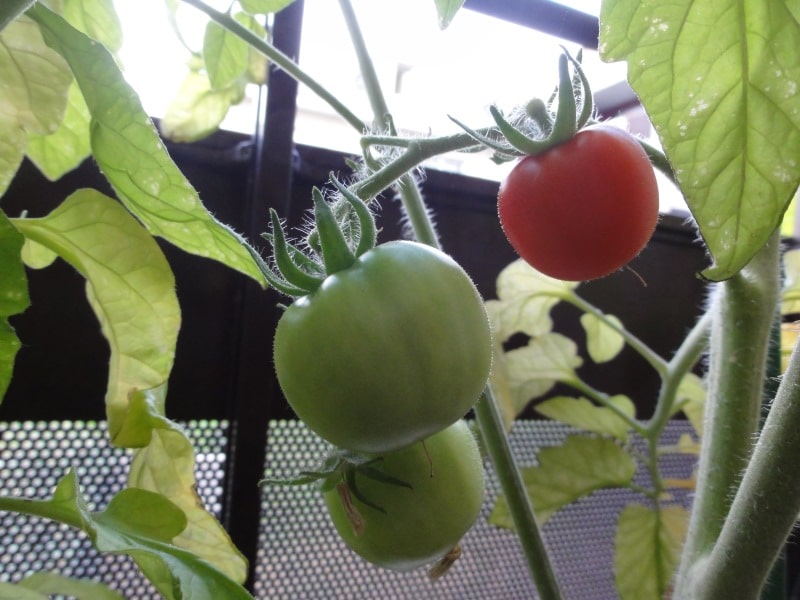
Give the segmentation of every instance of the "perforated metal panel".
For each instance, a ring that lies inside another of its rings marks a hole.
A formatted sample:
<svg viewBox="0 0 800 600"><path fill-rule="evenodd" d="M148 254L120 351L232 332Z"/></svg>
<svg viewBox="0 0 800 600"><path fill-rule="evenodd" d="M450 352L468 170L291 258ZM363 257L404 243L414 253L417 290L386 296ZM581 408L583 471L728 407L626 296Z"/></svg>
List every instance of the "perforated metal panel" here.
<svg viewBox="0 0 800 600"><path fill-rule="evenodd" d="M255 595L260 599L328 599L332 598L442 600L530 599L537 597L516 536L512 533L488 524L486 519L499 493L495 474L489 470L487 495L482 514L477 524L462 541L463 555L447 575L435 583L429 581L424 570L407 573L396 573L371 566L352 553L339 538L329 520L320 494L312 488L272 486L264 489L259 551L256 567ZM646 504L645 498L627 490L603 490L557 513L545 525L544 532L565 597L583 600L612 600L617 597L613 580L613 549L616 521L622 508L633 501ZM275 421L270 424L266 462L272 477L286 477L313 466L324 449L324 444L298 421ZM542 421L525 421L515 424L510 443L521 464L533 464L539 448L561 443L573 430L557 423ZM666 454L661 463L664 477L684 478L690 476L695 461L691 456ZM668 425L663 444L675 443L681 434L691 431L686 422L675 422ZM675 493L674 499L688 507L690 500L686 493ZM638 484L647 485L646 478L639 475ZM633 442L643 450L641 441Z"/></svg>
<svg viewBox="0 0 800 600"><path fill-rule="evenodd" d="M74 467L86 498L93 509L105 507L113 495L125 485L131 455L109 445L104 422L22 422L0 423L0 494L49 499L56 484L70 467ZM69 576L103 581L131 600L157 600L161 598L128 556L102 556L96 552L86 536L68 527L36 518L0 512L0 581L16 581L31 573L44 570L53 571ZM221 510L222 484L226 459L228 424L220 421L191 421L183 425L196 450L196 477L198 491L207 508L218 516Z"/></svg>

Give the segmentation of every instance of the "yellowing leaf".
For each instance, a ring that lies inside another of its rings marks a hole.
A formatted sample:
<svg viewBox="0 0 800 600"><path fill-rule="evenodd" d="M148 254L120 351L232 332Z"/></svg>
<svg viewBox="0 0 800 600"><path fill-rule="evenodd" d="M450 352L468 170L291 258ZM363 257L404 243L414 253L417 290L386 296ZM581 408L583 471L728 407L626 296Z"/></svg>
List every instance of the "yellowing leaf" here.
<svg viewBox="0 0 800 600"><path fill-rule="evenodd" d="M36 19L48 44L57 49L68 61L92 116L91 139L92 150L98 165L125 206L155 235L161 236L187 252L216 260L251 277L263 285L264 279L243 239L226 226L215 220L203 205L198 194L171 159L153 124L142 107L137 95L125 81L113 58L105 48L70 26L63 19L38 3L27 12Z"/></svg>
<svg viewBox="0 0 800 600"><path fill-rule="evenodd" d="M535 406L536 411L547 417L586 431L612 436L622 441L627 439L629 428L628 423L610 408L595 405L585 398L554 397L541 402ZM610 403L617 407L622 413L635 417L635 406L629 398L623 395L618 395L609 399Z"/></svg>
<svg viewBox="0 0 800 600"><path fill-rule="evenodd" d="M69 89L65 114L58 128L53 132L47 135L32 134L28 136L27 147L27 155L47 178L54 181L81 164L91 151L89 133L90 115L77 84L73 83Z"/></svg>
<svg viewBox="0 0 800 600"><path fill-rule="evenodd" d="M693 373L688 373L683 379L680 384L677 391L674 413L682 410L698 435L702 438L704 425L704 417L706 401L706 390L702 379Z"/></svg>
<svg viewBox="0 0 800 600"><path fill-rule="evenodd" d="M21 258L21 250L25 239L11 223L0 209L0 265L3 265L3 271L0 277L0 403L3 398L11 379L16 355L21 345L20 341L15 332L8 321L8 317L22 312L29 306L27 279Z"/></svg>
<svg viewBox="0 0 800 600"><path fill-rule="evenodd" d="M548 391L558 382L567 382L576 380L575 369L583 363L577 353L577 347L573 341L561 334L551 333L531 339L528 345L505 353L503 360L503 376L505 381L500 383L500 386L506 386L512 405L520 410L531 400L540 396ZM491 376L493 387L500 372L494 368Z"/></svg>
<svg viewBox="0 0 800 600"><path fill-rule="evenodd" d="M188 522L186 528L172 540L173 544L189 551L212 564L234 581L243 583L247 575L247 561L234 545L227 533L213 515L205 509L195 487L195 455L191 444L183 432L173 424L168 427L155 429L149 445L135 452L129 475L129 485L162 494L183 510Z"/></svg>
<svg viewBox="0 0 800 600"><path fill-rule="evenodd" d="M24 157L27 133L46 135L56 130L64 114L67 92L72 76L64 59L45 44L37 26L31 19L22 16L8 25L0 34L0 123L0 197L6 190Z"/></svg>
<svg viewBox="0 0 800 600"><path fill-rule="evenodd" d="M538 519L543 524L558 510L582 497L604 488L629 486L637 468L630 455L611 439L574 435L568 437L561 446L547 447L540 450L538 457L539 465L522 469L523 478ZM505 499L501 495L490 516L490 522L496 525L514 528Z"/></svg>
<svg viewBox="0 0 800 600"><path fill-rule="evenodd" d="M25 236L50 249L72 265L87 279L87 296L111 348L106 408L112 442L123 447L133 447L147 444L149 439L138 435L131 437L120 435L129 410L131 394L138 390L155 388L167 381L172 367L180 320L180 313L172 272L158 244L119 203L94 190L83 189L74 193L46 217L35 219L17 219L13 222Z"/></svg>
<svg viewBox="0 0 800 600"><path fill-rule="evenodd" d="M615 543L615 580L621 600L661 600L668 595L671 581L688 521L688 512L682 506L676 505L666 506L657 512L646 506L635 504L625 507L619 518Z"/></svg>
<svg viewBox="0 0 800 600"><path fill-rule="evenodd" d="M164 136L178 142L192 142L203 138L216 131L232 105L241 100L244 90L244 82L233 84L227 88L213 90L206 74L195 71L190 71L169 105L166 113L160 124L161 131Z"/></svg>
<svg viewBox="0 0 800 600"><path fill-rule="evenodd" d="M91 512L80 490L75 472L71 470L59 482L51 499L45 500L4 497L0 496L0 510L12 511L55 520L85 532L99 552L130 555L166 600L198 599L253 600L246 590L206 561L189 552L170 543L186 526L186 519L182 511L165 497L143 489L127 488L116 494L103 511Z"/></svg>
<svg viewBox="0 0 800 600"><path fill-rule="evenodd" d="M516 260L502 270L497 279L497 290L498 301L490 301L493 329L494 335L502 342L514 333L520 332L532 336L540 335L553 330L549 310L572 292L578 283L561 281L546 276L535 270L522 260Z"/></svg>
<svg viewBox="0 0 800 600"><path fill-rule="evenodd" d="M580 318L580 322L587 336L587 348L589 355L595 363L608 362L617 356L625 346L625 339L610 323L614 324L621 329L623 325L618 318L612 315L606 315L602 318L592 313L583 313Z"/></svg>

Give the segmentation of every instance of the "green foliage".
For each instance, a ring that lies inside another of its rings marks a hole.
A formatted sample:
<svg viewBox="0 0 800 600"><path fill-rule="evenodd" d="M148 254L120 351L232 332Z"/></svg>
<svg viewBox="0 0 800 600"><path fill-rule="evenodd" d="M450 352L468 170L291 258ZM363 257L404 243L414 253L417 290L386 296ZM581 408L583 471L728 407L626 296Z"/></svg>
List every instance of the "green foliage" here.
<svg viewBox="0 0 800 600"><path fill-rule="evenodd" d="M108 391L106 397L107 414L112 442L123 447L136 447L148 444L149 432L132 432L126 421L129 412L131 391L156 388L167 381L172 366L180 319L180 313L171 270L157 243L121 205L97 191L85 189L77 191L46 217L35 219L15 219L14 224L24 235L67 261L87 279L87 296L111 348Z"/></svg>
<svg viewBox="0 0 800 600"><path fill-rule="evenodd" d="M688 513L682 506L674 505L662 507L657 511L639 504L632 504L623 509L618 522L616 539L615 580L621 600L658 600L669 596L670 584L673 574L678 562L679 553L686 528Z"/></svg>
<svg viewBox="0 0 800 600"><path fill-rule="evenodd" d="M6 583L0 583L0 600L24 600L28 599L47 600L54 594L67 595L78 600L124 600L123 596L114 590L99 582L69 578L50 572L38 572L24 578L14 585Z"/></svg>
<svg viewBox="0 0 800 600"><path fill-rule="evenodd" d="M245 11L251 14L269 14L278 12L293 3L295 0L240 0L240 3Z"/></svg>
<svg viewBox="0 0 800 600"><path fill-rule="evenodd" d="M117 554L124 553L132 557L166 600L205 600L209 598L250 599L250 595L241 587L204 560L172 544L171 540L185 529L187 521L182 510L163 496L143 489L127 488L116 494L104 511L91 512L80 490L75 472L70 470L58 484L51 499L43 500L0 497L0 509L13 511L54 520L68 525L86 533L99 552Z"/></svg>
<svg viewBox="0 0 800 600"><path fill-rule="evenodd" d="M6 107L0 114L0 190L0 197L5 192L25 154L28 134L47 135L57 130L65 111L67 91L72 80L69 68L61 56L46 45L36 24L26 17L20 17L5 28L0 35L0 80L4 81L0 89L0 105Z"/></svg>
<svg viewBox="0 0 800 600"><path fill-rule="evenodd" d="M24 238L13 226L2 211L0 211L0 263L3 267L2 274L0 278L0 401L1 403L11 379L15 356L21 344L13 329L8 321L8 317L22 312L29 306L29 300L26 275L20 259L20 252L24 242Z"/></svg>
<svg viewBox="0 0 800 600"><path fill-rule="evenodd" d="M617 395L608 399L608 403L614 407L614 411L609 407L597 406L586 398L573 398L560 396L549 398L539 403L535 407L537 412L551 419L567 424L584 431L596 433L613 437L624 443L627 439L630 428L630 422L619 415L620 412L631 418L635 418L635 406L628 396Z"/></svg>
<svg viewBox="0 0 800 600"><path fill-rule="evenodd" d="M27 148L27 156L48 179L55 181L78 166L91 152L89 129L91 116L77 85L74 81L68 91L65 113L58 127L51 133L44 135L32 133L28 135Z"/></svg>
<svg viewBox="0 0 800 600"><path fill-rule="evenodd" d="M700 231L715 262L704 274L711 279L724 280L741 269L770 238L800 183L800 90L796 89L800 76L800 21L791 2L756 2L734 3L724 0L682 0L665 5L660 0L615 0L602 3L600 51L607 60L627 60L629 81L640 97L658 133Z"/></svg>
<svg viewBox="0 0 800 600"><path fill-rule="evenodd" d="M630 455L613 441L606 438L574 435L567 437L563 445L543 448L538 453L538 466L522 468L523 478L539 521L543 524L558 510L600 489L615 487L629 487L636 470L636 465ZM513 527L505 498L501 495L490 516L490 522L505 527Z"/></svg>
<svg viewBox="0 0 800 600"><path fill-rule="evenodd" d="M92 116L90 131L93 156L125 206L155 235L163 237L187 252L217 260L261 282L262 278L242 238L214 219L202 204L197 193L170 158L154 126L142 108L137 96L124 80L113 58L106 49L72 27L65 20L38 4L27 13L37 20L49 45L65 57L74 74Z"/></svg>
<svg viewBox="0 0 800 600"><path fill-rule="evenodd" d="M439 27L443 30L447 28L456 14L461 8L465 0L435 0L438 17Z"/></svg>
<svg viewBox="0 0 800 600"><path fill-rule="evenodd" d="M545 395L557 381L575 389L579 397L551 396L534 405L536 412L586 433L569 435L562 444L541 449L537 457L538 464L522 468L522 477L538 520L543 523L562 508L601 489L624 486L644 495L653 506L631 505L620 516L615 543L615 565L618 589L623 599L662 598L677 562L678 551L686 525L686 511L680 506L663 506L658 502L669 486L692 487L692 480L662 480L658 472L658 458L662 452L697 453L697 442L687 435L674 447L659 447L659 440L664 423L643 424L636 420L635 404L625 395L609 395L584 383L578 373L583 361L577 343L554 331L550 311L564 301L580 311L580 322L586 334L586 354L594 363L613 361L626 345L643 356L662 378L672 377L674 382L663 387L674 390L658 399L669 411L669 417L683 410L700 435L706 391L699 377L685 370L693 365L687 364L676 370L625 329L622 321L597 309L580 298L578 284L554 281L518 260L499 273L497 284L498 300L487 302L496 337L491 384L505 413L507 427L531 400ZM490 522L503 527L514 527L506 498L499 497L490 516ZM647 471L653 480L651 488L640 488L632 482L639 468ZM506 350L503 345L508 339L521 333L530 337L527 345ZM632 430L648 445L645 453L629 450Z"/></svg>

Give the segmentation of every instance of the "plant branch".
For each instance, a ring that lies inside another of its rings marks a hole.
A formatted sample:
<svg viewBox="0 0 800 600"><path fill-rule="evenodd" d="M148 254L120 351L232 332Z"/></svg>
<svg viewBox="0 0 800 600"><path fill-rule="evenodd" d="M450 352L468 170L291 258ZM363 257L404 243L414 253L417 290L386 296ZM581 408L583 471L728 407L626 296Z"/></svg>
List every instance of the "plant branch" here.
<svg viewBox="0 0 800 600"><path fill-rule="evenodd" d="M483 440L493 463L511 515L539 595L540 600L558 600L562 598L541 531L536 519L525 485L508 442L501 416L491 389L488 385L475 407L476 416Z"/></svg>
<svg viewBox="0 0 800 600"><path fill-rule="evenodd" d="M646 431L642 424L632 416L622 410L616 405L612 403L609 395L594 388L576 376L574 379L564 380L563 383L567 384L604 407L610 410L617 416L626 422L629 427L644 437L646 436Z"/></svg>
<svg viewBox="0 0 800 600"><path fill-rule="evenodd" d="M648 434L658 439L669 419L674 413L674 407L680 385L686 376L698 361L708 346L709 333L712 320L712 314L709 310L697 321L681 345L667 365L666 370L662 377L662 385L654 412L646 427Z"/></svg>
<svg viewBox="0 0 800 600"><path fill-rule="evenodd" d="M600 320L623 337L627 345L636 351L659 375L664 376L667 371L667 363L662 357L636 336L613 319L609 319L607 314L573 293L565 296L559 296L564 300L572 304L579 309L595 317Z"/></svg>
<svg viewBox="0 0 800 600"><path fill-rule="evenodd" d="M375 121L380 124L381 129L388 129L390 134L395 135L396 131L376 73L351 4L349 0L338 0L357 56L361 73L374 115ZM440 242L416 181L410 168L397 179L395 186L400 196L403 208L411 226L416 240L440 249Z"/></svg>
<svg viewBox="0 0 800 600"><path fill-rule="evenodd" d="M256 50L264 55L275 65L299 82L306 86L326 103L355 129L362 133L368 130L367 125L325 88L298 66L296 62L269 43L243 26L230 16L214 9L201 0L181 0L198 9L224 28L243 40Z"/></svg>
<svg viewBox="0 0 800 600"><path fill-rule="evenodd" d="M800 510L800 437L797 433L800 422L800 347L795 346L788 367L780 384L761 434L717 542L710 553L697 564L691 574L692 597L699 600L725 598L757 598L771 569L795 523Z"/></svg>
<svg viewBox="0 0 800 600"><path fill-rule="evenodd" d="M698 472L698 484L686 542L678 575L677 590L678 597L693 598L693 584L689 576L698 560L711 552L722 529L750 456L759 428L771 327L777 312L780 282L779 257L779 240L777 232L743 270L717 287L711 308L710 358L703 441ZM744 528L754 528L749 522Z"/></svg>

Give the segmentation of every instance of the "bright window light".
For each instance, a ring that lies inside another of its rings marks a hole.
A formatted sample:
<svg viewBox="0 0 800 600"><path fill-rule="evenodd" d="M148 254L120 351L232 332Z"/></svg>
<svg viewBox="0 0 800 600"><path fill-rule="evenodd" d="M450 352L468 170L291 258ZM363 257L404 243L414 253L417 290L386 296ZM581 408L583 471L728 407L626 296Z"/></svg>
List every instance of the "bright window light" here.
<svg viewBox="0 0 800 600"><path fill-rule="evenodd" d="M491 124L488 108L493 103L505 111L536 96L548 98L557 80L556 66L562 43L574 54L578 46L528 28L465 9L459 12L447 30L439 31L433 0L351 0L396 125L403 135L438 135L459 132L449 115L477 128ZM181 44L170 25L163 0L117 1L115 5L124 28L125 41L120 57L127 79L139 93L146 111L155 117L162 117L188 71L189 50ZM362 119L369 121L373 116L338 3L331 0L305 0L300 65ZM296 143L358 154L358 133L312 92L300 86L295 134ZM428 167L494 180L501 179L512 165L495 166L485 155L453 154L433 159ZM624 63L602 63L596 52L584 50L583 66L596 93L601 95L625 87L626 68ZM179 3L177 21L187 47L200 51L207 17L191 7ZM243 104L230 110L222 128L252 134L255 122L257 89L252 85ZM646 115L639 108L618 117L619 126L658 143ZM682 198L670 184L664 182L662 211L685 210ZM593 14L599 13L599 0L560 0L562 4ZM219 9L226 9L227 1L208 0Z"/></svg>

